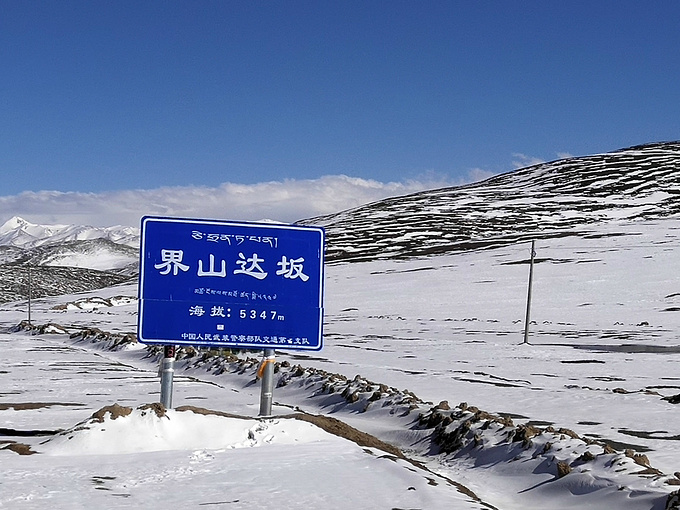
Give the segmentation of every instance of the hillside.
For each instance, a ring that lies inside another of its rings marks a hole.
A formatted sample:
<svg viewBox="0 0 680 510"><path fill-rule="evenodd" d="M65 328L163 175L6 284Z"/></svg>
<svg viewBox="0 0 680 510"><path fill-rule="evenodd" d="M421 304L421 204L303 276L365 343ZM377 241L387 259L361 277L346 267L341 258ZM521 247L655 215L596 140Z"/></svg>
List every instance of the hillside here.
<svg viewBox="0 0 680 510"><path fill-rule="evenodd" d="M662 218L680 213L680 141L639 146L605 154L560 160L528 167L465 186L447 188L388 199L343 212L304 220L302 224L326 227L328 242L327 259L331 261L406 258L512 244L524 240L553 238L568 235L588 235L592 225L622 219L634 220Z"/></svg>
<svg viewBox="0 0 680 510"><path fill-rule="evenodd" d="M30 269L30 278L28 266L15 264L1 264L0 269L0 279L3 283L0 293L0 303L24 300L29 297L29 280L30 282L30 294L33 299L49 296L57 296L65 294L71 294L96 289L100 289L127 282L136 281L136 277L110 271L102 271L84 268L70 267L37 266Z"/></svg>
<svg viewBox="0 0 680 510"><path fill-rule="evenodd" d="M0 291L0 303L28 298L28 268L32 267L31 294L34 298L59 295L107 287L134 279L138 271L138 257L139 232L137 228L125 227L100 228L74 225L37 225L15 216L0 227L0 277L4 283Z"/></svg>

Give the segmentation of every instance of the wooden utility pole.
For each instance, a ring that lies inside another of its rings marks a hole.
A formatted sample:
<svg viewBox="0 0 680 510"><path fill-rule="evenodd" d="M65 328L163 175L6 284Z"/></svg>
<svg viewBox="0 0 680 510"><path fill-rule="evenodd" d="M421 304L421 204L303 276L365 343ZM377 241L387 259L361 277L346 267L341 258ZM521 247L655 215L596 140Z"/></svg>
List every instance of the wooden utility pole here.
<svg viewBox="0 0 680 510"><path fill-rule="evenodd" d="M32 266L28 265L28 321L29 327L31 324L31 311L32 291L32 278L31 267Z"/></svg>
<svg viewBox="0 0 680 510"><path fill-rule="evenodd" d="M527 299L526 314L525 321L524 340L523 344L528 344L530 317L531 306L532 290L533 279L534 261L536 255L535 248L535 241L532 240L531 247L530 267L529 272L528 292Z"/></svg>

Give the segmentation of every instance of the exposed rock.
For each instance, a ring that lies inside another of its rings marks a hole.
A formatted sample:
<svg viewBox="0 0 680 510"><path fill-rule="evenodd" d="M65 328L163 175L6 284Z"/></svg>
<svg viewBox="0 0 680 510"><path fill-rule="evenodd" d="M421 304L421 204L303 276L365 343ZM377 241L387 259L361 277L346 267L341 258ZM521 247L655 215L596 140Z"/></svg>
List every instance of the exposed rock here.
<svg viewBox="0 0 680 510"><path fill-rule="evenodd" d="M570 465L567 462L563 461L559 461L557 464L557 478L561 478L571 473L572 469Z"/></svg>
<svg viewBox="0 0 680 510"><path fill-rule="evenodd" d="M557 433L570 437L573 439L583 439L580 436L573 431L569 429L565 428L561 428L557 430Z"/></svg>
<svg viewBox="0 0 680 510"><path fill-rule="evenodd" d="M166 409L164 405L160 403L149 403L151 404L146 404L139 407L138 409L142 411L151 410L155 413L157 417L161 418L167 416ZM146 414L143 411L142 415Z"/></svg>
<svg viewBox="0 0 680 510"><path fill-rule="evenodd" d="M435 408L435 409L444 410L449 410L451 409L449 405L448 401L445 400L436 405Z"/></svg>
<svg viewBox="0 0 680 510"><path fill-rule="evenodd" d="M677 394L677 395L666 397L662 399L672 404L680 404L680 394Z"/></svg>
<svg viewBox="0 0 680 510"><path fill-rule="evenodd" d="M637 464L644 467L651 468L649 460L647 456L643 454L636 454L633 450L627 449L625 451L625 455L633 460Z"/></svg>
<svg viewBox="0 0 680 510"><path fill-rule="evenodd" d="M666 504L665 510L680 510L680 490L673 492L669 494Z"/></svg>
<svg viewBox="0 0 680 510"><path fill-rule="evenodd" d="M608 444L605 444L603 447L603 453L608 455L616 453L616 450Z"/></svg>
<svg viewBox="0 0 680 510"><path fill-rule="evenodd" d="M512 442L522 442L527 445L531 438L537 436L542 432L537 428L530 425L525 425L523 424L518 426L512 437Z"/></svg>
<svg viewBox="0 0 680 510"><path fill-rule="evenodd" d="M590 462L594 460L596 456L589 451L585 451L577 460L577 461L582 462Z"/></svg>

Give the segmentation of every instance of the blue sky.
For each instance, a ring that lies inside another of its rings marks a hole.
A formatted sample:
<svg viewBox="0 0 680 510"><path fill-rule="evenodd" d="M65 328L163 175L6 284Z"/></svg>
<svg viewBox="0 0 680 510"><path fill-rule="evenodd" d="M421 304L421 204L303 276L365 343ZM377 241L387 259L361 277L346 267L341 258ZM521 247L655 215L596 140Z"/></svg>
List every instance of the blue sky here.
<svg viewBox="0 0 680 510"><path fill-rule="evenodd" d="M4 176L0 196L43 191L90 193L170 187L217 187L224 183L251 185L270 181L307 180L343 175L385 183L460 183L479 176L508 171L535 161L599 153L648 142L680 139L680 4L677 0L501 1L139 1L1 0L0 11L0 166Z"/></svg>

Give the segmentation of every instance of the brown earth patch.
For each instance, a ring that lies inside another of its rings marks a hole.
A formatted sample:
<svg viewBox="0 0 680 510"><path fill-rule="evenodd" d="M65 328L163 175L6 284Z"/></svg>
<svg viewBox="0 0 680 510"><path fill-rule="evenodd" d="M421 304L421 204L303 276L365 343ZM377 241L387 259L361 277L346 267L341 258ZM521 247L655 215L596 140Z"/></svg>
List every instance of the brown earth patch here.
<svg viewBox="0 0 680 510"><path fill-rule="evenodd" d="M32 410L55 406L83 406L86 404L78 403L56 403L34 402L30 402L26 403L0 403L0 411L4 410L13 409L16 411L25 410Z"/></svg>
<svg viewBox="0 0 680 510"><path fill-rule="evenodd" d="M111 415L111 419L114 420L120 417L124 417L130 415L133 409L131 407L121 406L117 403L112 405L104 407L96 412L92 414L92 419L100 423L104 422L105 415L108 413Z"/></svg>
<svg viewBox="0 0 680 510"><path fill-rule="evenodd" d="M397 458L405 460L414 466L427 472L431 472L427 466L420 462L408 458L396 447L380 440L372 435L362 432L335 418L321 415L301 414L292 414L294 415L283 416L279 418L290 418L308 422L313 424L329 433L346 439L355 443L360 446L379 449ZM447 481L451 485L456 487L459 492L478 502L485 507L494 510L498 510L494 507L484 502L472 491L462 484L439 474L437 476ZM430 484L437 484L434 480L430 478Z"/></svg>
<svg viewBox="0 0 680 510"><path fill-rule="evenodd" d="M290 414L292 415L277 416L276 419L295 419L311 423L329 433L349 440L360 446L379 449L404 460L405 458L404 454L397 448L351 426L335 418L320 415L302 414ZM203 415L213 415L230 418L243 419L255 419L250 417L246 417L238 415L191 406L181 406L174 410L182 412L189 411Z"/></svg>
<svg viewBox="0 0 680 510"><path fill-rule="evenodd" d="M150 404L146 404L139 407L138 409L142 411L151 410L155 413L157 417L161 418L166 416L166 409L163 404L159 403L152 403Z"/></svg>
<svg viewBox="0 0 680 510"><path fill-rule="evenodd" d="M219 411L211 410L194 406L186 405L175 408L175 411L182 412L190 411L196 414L203 415L212 415L229 418L242 419L253 419L247 417Z"/></svg>
<svg viewBox="0 0 680 510"><path fill-rule="evenodd" d="M38 453L38 452L32 450L30 446L22 443L10 442L2 447L1 449L6 449L14 452L20 455L30 455Z"/></svg>
<svg viewBox="0 0 680 510"><path fill-rule="evenodd" d="M382 441L371 435L358 430L343 422L335 418L320 415L300 414L284 416L281 418L290 418L308 422L315 425L329 433L349 440L360 446L380 449L399 458L404 459L404 454L397 448L389 444Z"/></svg>

